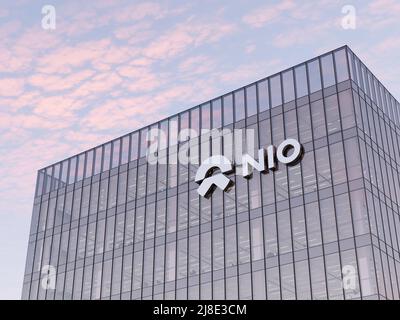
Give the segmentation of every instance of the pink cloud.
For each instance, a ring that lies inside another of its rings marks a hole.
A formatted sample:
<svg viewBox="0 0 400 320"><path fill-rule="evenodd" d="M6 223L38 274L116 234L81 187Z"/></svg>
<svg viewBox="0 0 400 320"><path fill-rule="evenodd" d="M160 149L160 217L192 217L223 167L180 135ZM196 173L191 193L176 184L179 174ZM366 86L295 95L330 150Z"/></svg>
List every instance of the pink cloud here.
<svg viewBox="0 0 400 320"><path fill-rule="evenodd" d="M68 119L74 116L74 112L84 107L84 101L82 100L73 99L69 97L59 96L55 96L45 97L38 101L34 107L33 112L38 115L48 118L55 118L59 121L65 122Z"/></svg>
<svg viewBox="0 0 400 320"><path fill-rule="evenodd" d="M235 30L235 26L233 24L224 22L223 21L203 23L198 22L193 19L189 19L189 20L168 31L152 42L148 47L143 50L143 54L147 57L155 59L165 59L173 57L183 52L191 47L196 47L208 43L212 43L231 33Z"/></svg>
<svg viewBox="0 0 400 320"><path fill-rule="evenodd" d="M280 33L274 37L272 42L275 47L284 48L297 45L306 43L313 42L319 37L325 34L327 30L336 28L337 21L333 20L328 20L314 25L308 26L301 29L294 28L284 32Z"/></svg>
<svg viewBox="0 0 400 320"><path fill-rule="evenodd" d="M71 68L80 67L87 63L92 63L101 59L106 55L109 50L111 51L107 57L112 60L110 56L113 48L110 48L111 43L110 39L105 38L105 39L84 42L74 46L64 46L49 53L50 54L45 55L38 59L38 71L45 73L67 73L71 72Z"/></svg>
<svg viewBox="0 0 400 320"><path fill-rule="evenodd" d="M270 23L278 19L283 12L293 9L296 6L293 0L285 0L273 5L269 4L251 11L251 12L245 15L242 19L243 22L255 28L259 28L263 26L268 23Z"/></svg>
<svg viewBox="0 0 400 320"><path fill-rule="evenodd" d="M24 92L15 97L10 98L0 97L0 107L4 108L4 110L8 110L12 112L15 112L22 108L30 108L40 97L41 96L39 92L35 91L24 91Z"/></svg>
<svg viewBox="0 0 400 320"><path fill-rule="evenodd" d="M95 74L94 70L85 69L87 70L78 71L69 75L65 76L61 76L41 73L37 73L30 77L28 81L31 85L39 88L45 91L60 91L73 88L79 85L82 81L86 80Z"/></svg>
<svg viewBox="0 0 400 320"><path fill-rule="evenodd" d="M203 55L200 55L196 56L192 56L186 59L180 63L179 68L180 72L182 72L191 75L195 75L204 74L211 71L215 68L215 63L213 59L207 56Z"/></svg>
<svg viewBox="0 0 400 320"><path fill-rule="evenodd" d="M254 62L254 63L245 64L235 67L233 70L224 72L219 75L219 79L224 82L231 83L238 85L243 85L247 81L251 81L255 79L259 79L268 75L272 74L277 71L280 66L281 68L281 61L278 59L268 61L267 63L258 63Z"/></svg>
<svg viewBox="0 0 400 320"><path fill-rule="evenodd" d="M111 93L113 89L117 86L122 83L121 77L115 72L102 72L104 73L99 73L92 77L90 81L87 81L83 83L71 92L71 96L75 98L88 96L94 94L103 93L101 92Z"/></svg>
<svg viewBox="0 0 400 320"><path fill-rule="evenodd" d="M0 18L1 18L5 17L9 15L9 11L8 10L4 8L0 8Z"/></svg>
<svg viewBox="0 0 400 320"><path fill-rule="evenodd" d="M25 80L22 78L2 78L4 79L0 79L0 96L10 97L11 96L17 96L23 92L24 88Z"/></svg>

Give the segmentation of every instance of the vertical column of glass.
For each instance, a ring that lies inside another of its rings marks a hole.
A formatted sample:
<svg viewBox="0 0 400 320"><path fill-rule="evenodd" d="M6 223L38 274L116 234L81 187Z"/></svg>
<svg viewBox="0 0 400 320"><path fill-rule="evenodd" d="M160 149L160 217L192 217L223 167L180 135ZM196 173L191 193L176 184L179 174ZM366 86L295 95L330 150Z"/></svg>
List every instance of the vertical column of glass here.
<svg viewBox="0 0 400 320"><path fill-rule="evenodd" d="M153 296L154 299L163 299L164 295L164 279L165 257L165 246L166 224L166 200L165 198L167 186L167 158L168 136L168 119L159 124L158 148L157 185L157 201L155 210L156 210L154 250L154 260L153 283L154 281Z"/></svg>
<svg viewBox="0 0 400 320"><path fill-rule="evenodd" d="M139 146L139 152L137 174L137 186L135 210L134 221L134 229L133 256L132 279L132 286L131 299L141 299L142 293L143 267L144 240L145 206L146 198L145 200L147 183L147 160L146 156L147 152L147 136L148 128L140 129Z"/></svg>
<svg viewBox="0 0 400 320"><path fill-rule="evenodd" d="M189 205L191 209L189 216L189 237L188 250L189 254L188 259L188 299L193 300L198 300L200 297L200 220L200 197L196 190L198 185L193 181L200 161L200 149L201 151L200 136L201 125L200 118L200 107L190 110L190 127L194 136L190 138L191 147L189 155L190 156L189 173Z"/></svg>
<svg viewBox="0 0 400 320"><path fill-rule="evenodd" d="M188 150L188 142L185 142L188 133L190 134L189 127L190 129L190 113L187 111L179 115L178 146L178 171L177 220L177 233L176 276L176 299L183 300L188 299L188 260L189 254L188 250L189 240L189 216L190 212L189 201L189 164L186 157Z"/></svg>
<svg viewBox="0 0 400 320"><path fill-rule="evenodd" d="M294 81L295 111L296 125L294 130L299 140L303 146L305 154L302 161L298 164L300 180L293 183L295 172L289 174L290 178L290 185L294 184L299 184L299 193L297 197L299 206L295 200L291 202L290 214L292 219L293 245L293 258L296 288L296 298L303 300L312 298L311 291L310 258L307 223L305 205L305 201L307 192L306 188L310 185L306 178L309 177L305 165L309 166L314 170L314 162L308 163L304 157L313 157L311 148L312 146L312 134L309 99L309 93L306 69L306 65L304 64L293 69L294 75ZM311 182L313 188L316 182L315 173L314 178Z"/></svg>

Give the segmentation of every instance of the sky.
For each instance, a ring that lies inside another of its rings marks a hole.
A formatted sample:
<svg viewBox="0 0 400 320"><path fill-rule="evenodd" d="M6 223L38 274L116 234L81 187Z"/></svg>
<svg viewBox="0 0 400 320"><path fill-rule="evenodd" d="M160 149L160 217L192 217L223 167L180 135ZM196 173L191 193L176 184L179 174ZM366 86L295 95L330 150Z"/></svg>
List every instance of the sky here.
<svg viewBox="0 0 400 320"><path fill-rule="evenodd" d="M313 1L252 1L246 0L224 1L152 1L115 0L75 1L1 0L0 9L0 299L20 299L21 293L36 175L38 169L210 99L345 44L353 50L396 98L400 98L399 56L400 48L400 0L354 1L327 0Z"/></svg>

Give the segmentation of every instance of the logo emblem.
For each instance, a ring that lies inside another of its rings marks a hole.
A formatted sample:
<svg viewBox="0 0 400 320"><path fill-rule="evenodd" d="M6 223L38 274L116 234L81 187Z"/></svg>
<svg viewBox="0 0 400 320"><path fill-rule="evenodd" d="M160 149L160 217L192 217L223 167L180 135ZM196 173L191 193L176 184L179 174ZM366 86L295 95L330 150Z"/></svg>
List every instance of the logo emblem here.
<svg viewBox="0 0 400 320"><path fill-rule="evenodd" d="M209 198L216 187L224 191L226 191L233 185L233 181L224 175L233 172L233 166L231 161L227 157L220 155L216 155L208 158L203 162L197 171L195 178L195 182L200 185L197 191L200 195L204 197ZM214 175L215 171L219 169L220 172Z"/></svg>

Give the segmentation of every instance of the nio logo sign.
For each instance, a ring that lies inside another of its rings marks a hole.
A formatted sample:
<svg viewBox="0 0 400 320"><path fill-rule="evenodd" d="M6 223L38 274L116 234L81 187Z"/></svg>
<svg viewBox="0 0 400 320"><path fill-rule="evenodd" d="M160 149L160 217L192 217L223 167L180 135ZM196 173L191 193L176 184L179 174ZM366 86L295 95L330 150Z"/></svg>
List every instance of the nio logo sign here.
<svg viewBox="0 0 400 320"><path fill-rule="evenodd" d="M262 148L258 150L258 161L256 160L248 154L244 154L242 157L242 176L246 178L251 178L253 170L253 168L261 172L268 172L268 170L277 170L277 162L288 165L296 165L301 159L304 152L302 145L295 139L290 138L285 140L276 148L272 145L267 147L266 149ZM233 181L228 178L225 174L233 172L234 168L233 164L227 157L220 155L216 155L208 158L203 162L197 171L194 181L200 185L197 191L203 197L209 198L216 187L220 188L221 190L226 191L233 185ZM293 152L289 153L293 148Z"/></svg>
<svg viewBox="0 0 400 320"><path fill-rule="evenodd" d="M233 172L233 167L232 163L227 157L220 155L216 155L208 158L204 161L197 171L195 178L195 182L201 184L197 190L197 192L202 196L208 198L216 187L217 187L226 192L233 183L231 180L224 175ZM220 173L212 175L216 169L220 169Z"/></svg>

